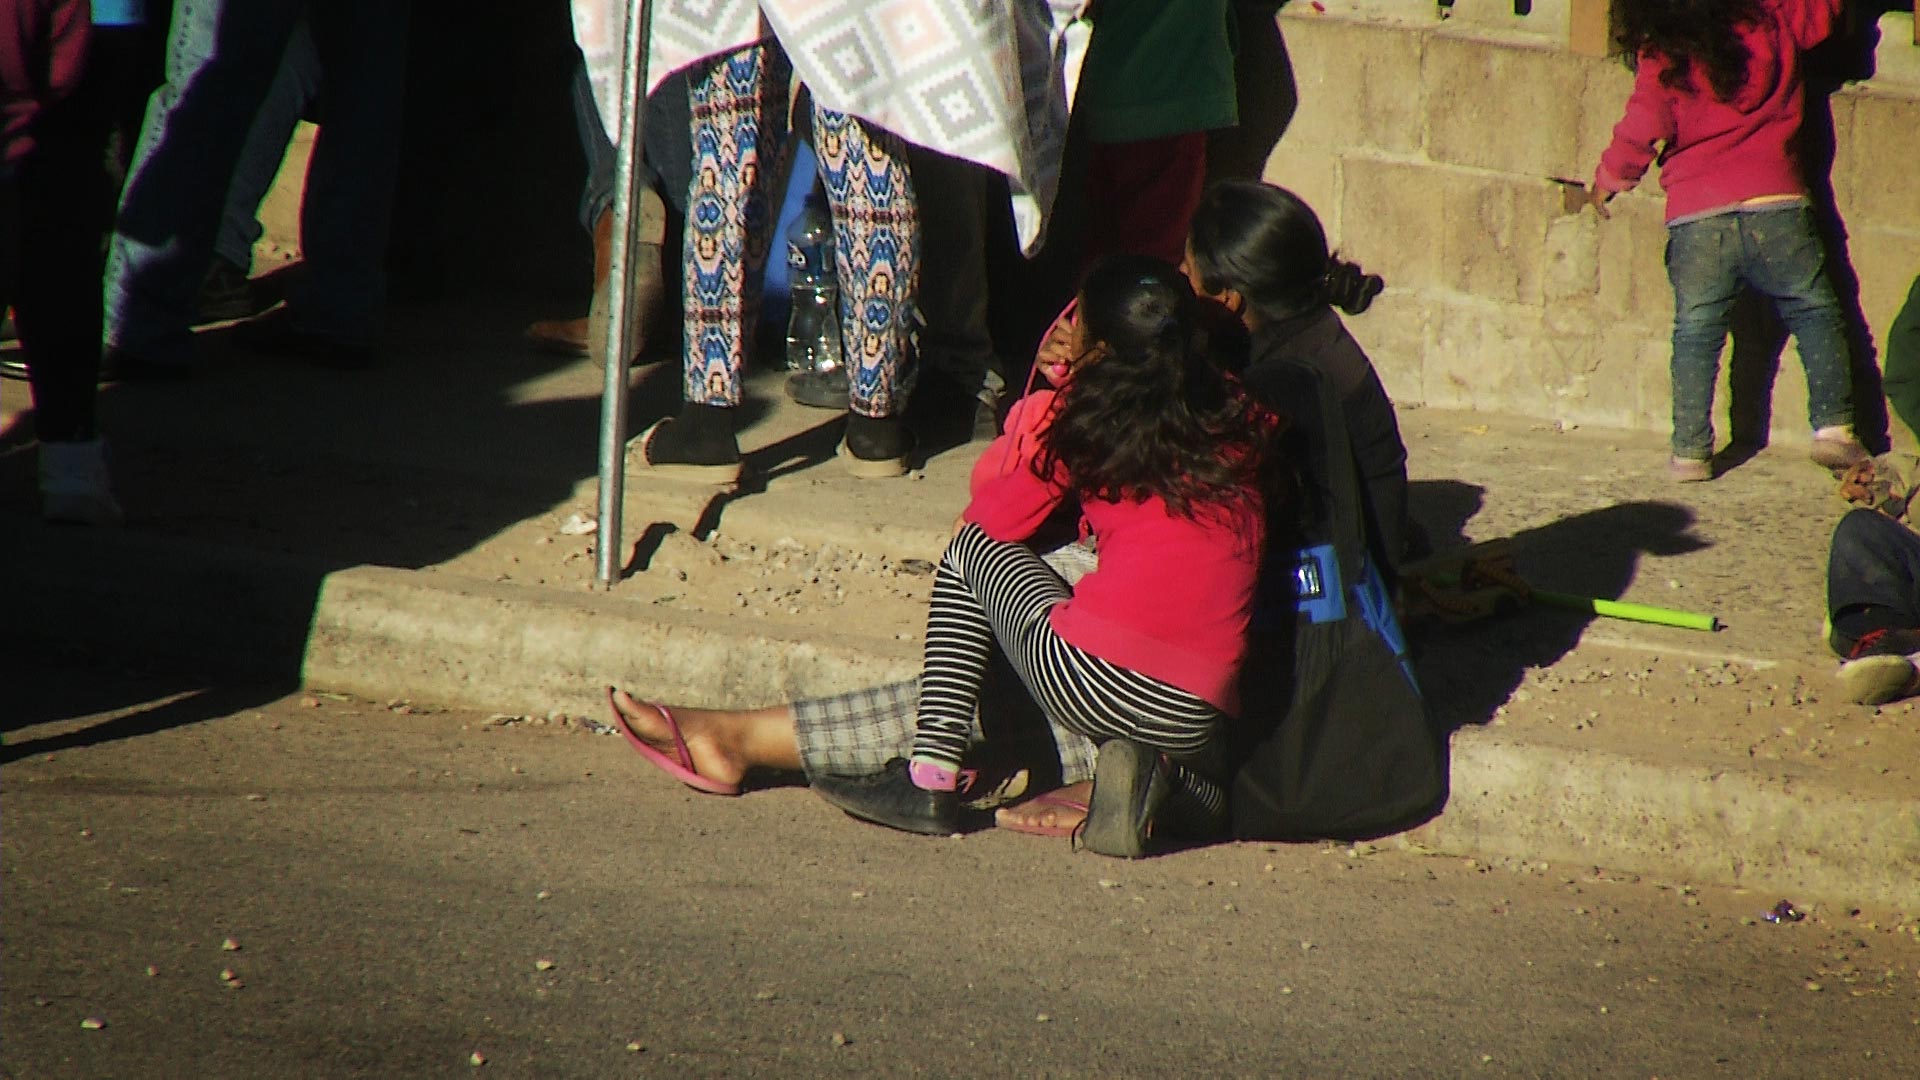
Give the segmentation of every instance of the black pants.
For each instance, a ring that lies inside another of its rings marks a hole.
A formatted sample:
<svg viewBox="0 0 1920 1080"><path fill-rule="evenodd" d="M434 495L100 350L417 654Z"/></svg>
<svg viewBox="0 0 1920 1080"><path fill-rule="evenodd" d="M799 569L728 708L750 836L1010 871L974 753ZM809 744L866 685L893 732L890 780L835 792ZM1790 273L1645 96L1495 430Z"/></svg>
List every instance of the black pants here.
<svg viewBox="0 0 1920 1080"><path fill-rule="evenodd" d="M91 38L85 76L72 95L46 108L34 121L34 148L0 184L0 307L12 305L20 345L30 371L38 437L43 441L91 440L95 433L94 401L102 337L103 236L109 228L124 162L117 160L115 132L129 124L129 100L143 100L152 77L154 52L145 30L96 30Z"/></svg>
<svg viewBox="0 0 1920 1080"><path fill-rule="evenodd" d="M1832 538L1828 571L1828 613L1834 626L1829 645L1839 654L1845 656L1864 633L1876 629L1920 629L1920 536L1895 520L1872 510L1854 509L1841 519Z"/></svg>

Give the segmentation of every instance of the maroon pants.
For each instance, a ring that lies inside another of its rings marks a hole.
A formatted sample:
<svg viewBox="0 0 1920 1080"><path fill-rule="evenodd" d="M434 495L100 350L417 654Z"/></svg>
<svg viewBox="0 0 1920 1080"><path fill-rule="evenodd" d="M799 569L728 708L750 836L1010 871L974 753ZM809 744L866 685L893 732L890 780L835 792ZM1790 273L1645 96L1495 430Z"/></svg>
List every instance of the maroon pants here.
<svg viewBox="0 0 1920 1080"><path fill-rule="evenodd" d="M1184 258L1188 229L1205 183L1207 134L1202 131L1161 138L1091 145L1088 164L1086 244L1082 274L1101 258L1118 254L1147 254L1177 264Z"/></svg>

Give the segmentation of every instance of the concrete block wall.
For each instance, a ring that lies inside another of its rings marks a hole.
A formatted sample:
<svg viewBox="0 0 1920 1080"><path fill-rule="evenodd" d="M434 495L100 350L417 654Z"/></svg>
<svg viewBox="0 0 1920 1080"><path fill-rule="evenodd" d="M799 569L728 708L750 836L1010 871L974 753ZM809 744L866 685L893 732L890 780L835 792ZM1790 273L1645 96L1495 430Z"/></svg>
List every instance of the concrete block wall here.
<svg viewBox="0 0 1920 1080"><path fill-rule="evenodd" d="M1428 0L1323 0L1320 5L1290 4L1277 16L1297 91L1298 111L1267 162L1266 178L1294 189L1317 208L1341 253L1386 278L1389 288L1370 312L1349 320L1397 401L1505 412L1578 423L1664 431L1669 427L1668 362L1673 297L1664 270L1664 203L1654 176L1616 203L1605 223L1568 196L1589 178L1631 88L1631 76L1617 60L1575 55L1565 48L1568 0L1538 0L1531 15L1514 16L1510 0L1457 0L1448 19ZM1912 45L1911 15L1896 12L1883 22L1878 75L1831 98L1836 141L1833 185L1867 324L1878 342L1920 270L1920 77L1920 49ZM1806 441L1804 378L1789 344L1773 387L1772 414L1776 441Z"/></svg>

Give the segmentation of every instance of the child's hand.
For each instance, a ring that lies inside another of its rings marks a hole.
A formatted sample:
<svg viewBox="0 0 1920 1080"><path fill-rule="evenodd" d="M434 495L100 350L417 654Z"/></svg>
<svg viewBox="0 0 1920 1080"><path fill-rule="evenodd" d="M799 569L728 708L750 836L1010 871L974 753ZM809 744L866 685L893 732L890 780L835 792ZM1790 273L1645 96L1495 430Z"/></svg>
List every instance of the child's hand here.
<svg viewBox="0 0 1920 1080"><path fill-rule="evenodd" d="M1613 192L1602 189L1597 186L1589 186L1587 193L1587 201L1593 208L1602 220L1610 219L1610 212L1606 204L1615 196Z"/></svg>
<svg viewBox="0 0 1920 1080"><path fill-rule="evenodd" d="M1036 353L1035 368L1053 387L1063 387L1077 359L1078 334L1076 329L1077 301L1065 307L1049 327Z"/></svg>

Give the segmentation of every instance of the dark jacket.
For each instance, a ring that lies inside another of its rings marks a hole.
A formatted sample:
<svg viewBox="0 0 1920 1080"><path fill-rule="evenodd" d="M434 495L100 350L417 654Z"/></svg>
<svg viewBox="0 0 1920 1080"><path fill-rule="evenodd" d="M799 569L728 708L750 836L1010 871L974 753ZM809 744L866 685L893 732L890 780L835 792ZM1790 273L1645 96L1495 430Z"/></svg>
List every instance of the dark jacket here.
<svg viewBox="0 0 1920 1080"><path fill-rule="evenodd" d="M1409 537L1406 453L1392 404L1369 359L1332 308L1323 307L1263 326L1253 333L1249 362L1241 377L1253 392L1285 415L1296 411L1283 395L1291 391L1276 386L1273 374L1287 363L1303 364L1324 374L1340 404L1361 492L1369 544L1375 565L1391 587L1406 556Z"/></svg>

